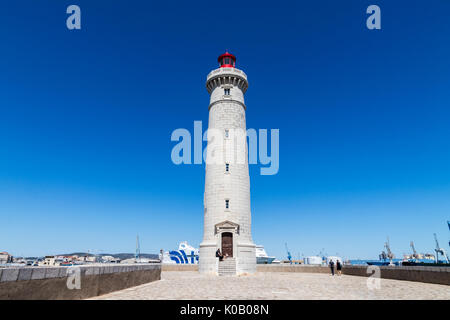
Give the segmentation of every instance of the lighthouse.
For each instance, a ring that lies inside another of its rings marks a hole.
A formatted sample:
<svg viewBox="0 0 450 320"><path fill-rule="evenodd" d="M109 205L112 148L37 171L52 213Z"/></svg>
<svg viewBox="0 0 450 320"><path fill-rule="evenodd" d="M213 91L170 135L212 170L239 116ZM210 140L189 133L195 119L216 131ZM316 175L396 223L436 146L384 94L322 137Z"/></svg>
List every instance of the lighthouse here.
<svg viewBox="0 0 450 320"><path fill-rule="evenodd" d="M251 228L250 186L248 163L248 151L246 135L246 107L244 99L244 95L248 87L247 75L242 71L236 68L236 57L227 52L218 57L219 67L208 74L206 84L206 88L210 94L208 136L205 176L204 209L204 232L199 254L199 272L203 273L220 275L251 274L256 272L256 266L255 245L252 240ZM223 256L222 260L216 255L218 248Z"/></svg>

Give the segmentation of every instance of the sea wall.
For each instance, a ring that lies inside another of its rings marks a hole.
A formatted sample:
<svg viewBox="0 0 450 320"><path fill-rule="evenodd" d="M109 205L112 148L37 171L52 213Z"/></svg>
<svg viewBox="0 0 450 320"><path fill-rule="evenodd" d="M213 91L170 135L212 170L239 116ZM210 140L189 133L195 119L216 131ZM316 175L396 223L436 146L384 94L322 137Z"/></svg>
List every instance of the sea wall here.
<svg viewBox="0 0 450 320"><path fill-rule="evenodd" d="M450 285L450 267L433 267L411 266L379 266L380 274L380 278L388 279L412 281L448 285ZM318 273L330 273L330 268L321 266L297 265L271 264L269 265L257 265L257 272L295 272ZM368 277L373 275L374 271L368 268L370 266L343 265L342 274L348 275Z"/></svg>
<svg viewBox="0 0 450 320"><path fill-rule="evenodd" d="M74 267L20 267L0 268L0 300L27 300L34 299L38 300L61 299L65 300L82 299L105 294L110 292L135 286L161 279L161 264L103 264L101 265L85 265Z"/></svg>
<svg viewBox="0 0 450 320"><path fill-rule="evenodd" d="M413 266L380 266L380 277L386 279L390 279L421 282L437 284L450 285L450 267L435 267ZM369 266L344 266L342 270L343 274L369 277L375 272L367 268Z"/></svg>

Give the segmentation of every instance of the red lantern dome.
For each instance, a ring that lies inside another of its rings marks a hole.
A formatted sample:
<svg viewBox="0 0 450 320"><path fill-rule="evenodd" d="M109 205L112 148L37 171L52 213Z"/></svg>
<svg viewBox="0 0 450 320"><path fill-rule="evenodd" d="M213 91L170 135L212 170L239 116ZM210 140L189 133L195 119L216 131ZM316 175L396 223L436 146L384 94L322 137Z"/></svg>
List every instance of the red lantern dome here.
<svg viewBox="0 0 450 320"><path fill-rule="evenodd" d="M219 66L222 67L230 67L234 68L235 66L236 58L234 55L227 52L218 57Z"/></svg>

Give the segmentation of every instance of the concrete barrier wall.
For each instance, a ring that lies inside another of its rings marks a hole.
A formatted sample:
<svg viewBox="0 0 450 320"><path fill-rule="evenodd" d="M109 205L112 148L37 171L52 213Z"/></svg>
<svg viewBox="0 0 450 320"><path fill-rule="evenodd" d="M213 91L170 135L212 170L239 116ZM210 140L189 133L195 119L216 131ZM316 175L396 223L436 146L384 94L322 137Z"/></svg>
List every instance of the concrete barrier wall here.
<svg viewBox="0 0 450 320"><path fill-rule="evenodd" d="M380 274L381 278L398 280L413 281L437 284L450 285L450 267L434 267L412 266L380 266ZM372 275L374 271L368 272L368 266L344 266L342 270L343 274L368 277Z"/></svg>
<svg viewBox="0 0 450 320"><path fill-rule="evenodd" d="M411 266L395 266L391 267L387 266L380 266L380 278L388 279L412 281L448 285L450 285L450 267L433 267ZM329 267L302 265L257 265L257 272L295 272L318 273L330 273ZM343 266L342 273L347 275L362 276L367 277L372 275L374 271L368 272L368 266Z"/></svg>
<svg viewBox="0 0 450 320"><path fill-rule="evenodd" d="M161 279L161 264L109 264L107 265L95 265L89 266L85 265L74 267L18 267L4 268L0 269L0 300L6 300L10 299L19 300L23 300L36 299L40 300L57 299L83 299L108 293L113 291L120 290L153 281ZM77 289L77 279L79 279L80 288Z"/></svg>

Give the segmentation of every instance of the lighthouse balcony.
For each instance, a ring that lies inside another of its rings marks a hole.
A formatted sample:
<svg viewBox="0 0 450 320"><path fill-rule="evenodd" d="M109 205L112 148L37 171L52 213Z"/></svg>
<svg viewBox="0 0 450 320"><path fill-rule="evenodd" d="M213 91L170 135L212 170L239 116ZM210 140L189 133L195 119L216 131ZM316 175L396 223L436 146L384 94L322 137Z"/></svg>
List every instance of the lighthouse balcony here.
<svg viewBox="0 0 450 320"><path fill-rule="evenodd" d="M230 84L239 87L244 94L248 87L247 75L243 71L236 68L221 67L212 71L208 74L206 83L206 87L209 93L210 93L218 86L226 84Z"/></svg>
<svg viewBox="0 0 450 320"><path fill-rule="evenodd" d="M224 67L222 68L218 68L212 71L208 74L207 79L208 80L214 76L222 74L233 74L241 76L246 80L247 80L247 75L242 70L235 68L228 68Z"/></svg>

